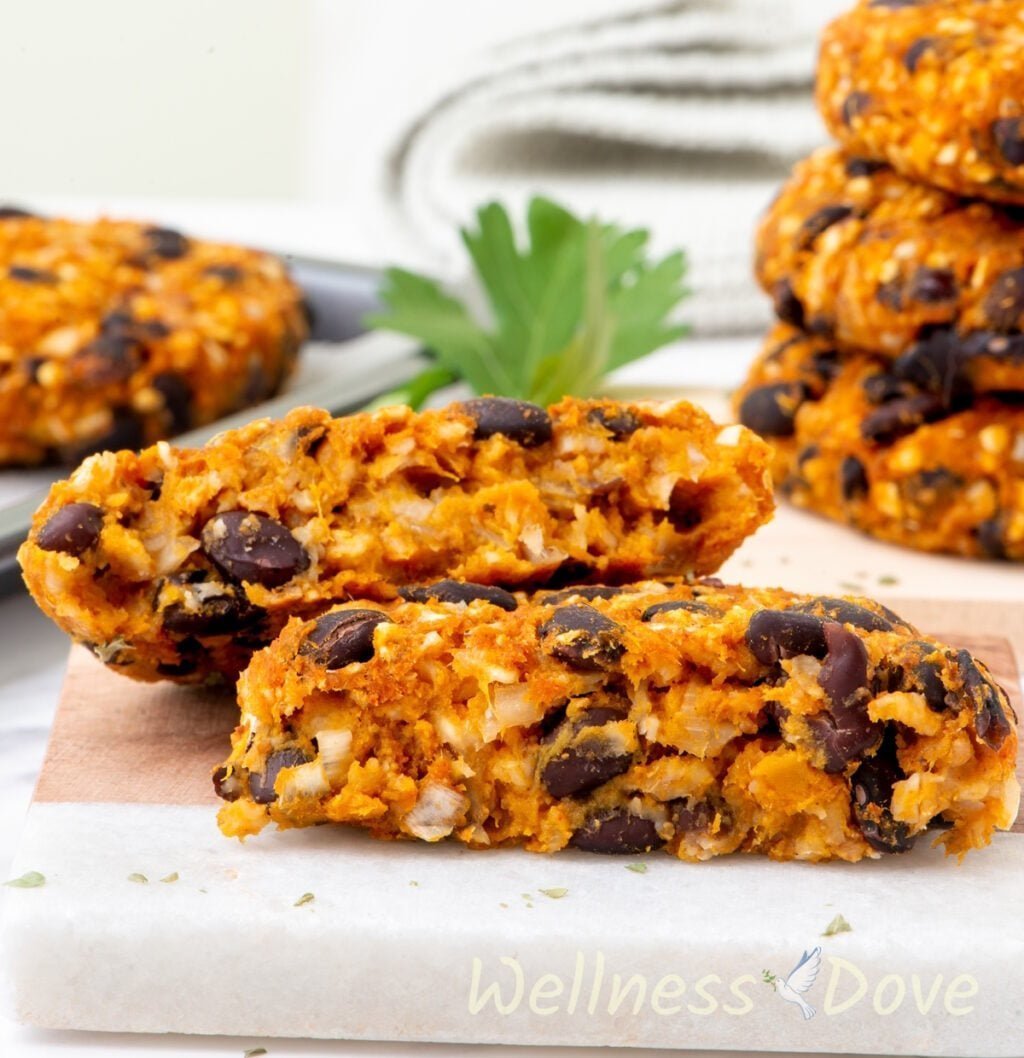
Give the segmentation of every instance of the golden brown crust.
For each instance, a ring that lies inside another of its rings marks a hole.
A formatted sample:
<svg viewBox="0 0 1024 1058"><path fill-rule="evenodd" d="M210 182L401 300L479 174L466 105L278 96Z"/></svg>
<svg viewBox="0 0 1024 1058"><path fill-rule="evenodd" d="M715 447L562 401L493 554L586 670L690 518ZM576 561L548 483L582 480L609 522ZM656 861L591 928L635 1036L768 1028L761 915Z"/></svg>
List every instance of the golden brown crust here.
<svg viewBox="0 0 1024 1058"><path fill-rule="evenodd" d="M756 276L773 297L778 318L852 350L866 349L894 358L923 338L943 331L963 342L998 346L1019 340L1024 326L1024 222L1018 214L992 204L966 201L941 190L908 181L887 166L875 167L833 148L823 148L799 163L764 217L757 233ZM1019 351L1013 379L1019 389L1024 378Z"/></svg>
<svg viewBox="0 0 1024 1058"><path fill-rule="evenodd" d="M971 657L924 638L888 610L870 601L799 596L776 590L675 583L633 585L616 594L519 598L511 611L484 601L345 605L313 621L292 620L275 643L257 654L239 682L240 717L231 755L213 779L226 804L219 817L225 834L245 837L273 821L283 828L329 822L362 825L381 838L457 839L475 847L515 843L549 853L570 845L594 852L635 853L662 846L681 859L699 860L734 851L759 852L777 859L851 859L905 850L934 820L950 825L939 840L954 854L987 844L994 828L1010 826L1017 811L1015 719L1003 693Z"/></svg>
<svg viewBox="0 0 1024 1058"><path fill-rule="evenodd" d="M142 447L271 396L289 375L307 330L299 291L278 259L257 251L188 239L176 232L139 223L104 219L91 223L0 213L0 464L25 464L56 460L74 462L101 448Z"/></svg>
<svg viewBox="0 0 1024 1058"><path fill-rule="evenodd" d="M817 103L830 132L853 154L885 160L909 178L960 194L1011 203L1024 203L1024 65L1019 61L1024 44L1024 27L1019 0L925 0L894 2L865 0L833 22L823 32L817 75Z"/></svg>
<svg viewBox="0 0 1024 1058"><path fill-rule="evenodd" d="M392 599L400 585L448 576L503 585L575 581L627 581L647 576L710 573L772 513L768 446L740 426L719 428L700 410L684 402L563 401L548 412L531 405L488 398L418 414L400 406L334 420L322 410L298 409L279 422L261 421L221 436L202 449L178 452L165 443L137 454L125 452L95 455L51 491L20 554L26 582L44 611L76 639L89 644L102 659L137 678L197 681L219 673L232 678L293 614L308 616L345 597Z"/></svg>
<svg viewBox="0 0 1024 1058"><path fill-rule="evenodd" d="M775 445L774 474L779 489L795 504L855 526L872 535L921 550L949 552L976 557L1024 560L1024 402L1010 403L949 386L923 388L895 370L892 363L866 352L839 358L829 344L780 323L771 333L735 400L739 418Z"/></svg>

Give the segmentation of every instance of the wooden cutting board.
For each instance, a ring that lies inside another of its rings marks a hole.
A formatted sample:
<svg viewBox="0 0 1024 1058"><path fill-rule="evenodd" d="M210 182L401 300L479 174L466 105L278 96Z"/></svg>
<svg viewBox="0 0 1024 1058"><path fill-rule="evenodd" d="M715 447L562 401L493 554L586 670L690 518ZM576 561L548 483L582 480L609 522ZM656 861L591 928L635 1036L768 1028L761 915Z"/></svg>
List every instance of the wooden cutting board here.
<svg viewBox="0 0 1024 1058"><path fill-rule="evenodd" d="M1008 833L958 866L922 842L905 856L853 864L772 863L757 857L728 857L694 867L656 853L630 862L569 852L546 858L513 849L473 853L454 844L380 843L340 827L264 833L242 845L218 834L210 772L225 756L236 713L231 694L131 682L75 647L15 870L43 872L43 888L6 890L2 941L16 1019L45 1028L482 1043L987 1056L1016 1055L1024 1018L1016 975L1024 958L1024 936L1010 925L1024 920L1024 836ZM1020 606L887 599L919 627L972 651L987 663L1022 711L1016 656L1024 644ZM820 979L805 996L818 1013L809 1021L765 983L763 970L786 975L805 950L821 959ZM829 936L826 927L841 914L853 931Z"/></svg>

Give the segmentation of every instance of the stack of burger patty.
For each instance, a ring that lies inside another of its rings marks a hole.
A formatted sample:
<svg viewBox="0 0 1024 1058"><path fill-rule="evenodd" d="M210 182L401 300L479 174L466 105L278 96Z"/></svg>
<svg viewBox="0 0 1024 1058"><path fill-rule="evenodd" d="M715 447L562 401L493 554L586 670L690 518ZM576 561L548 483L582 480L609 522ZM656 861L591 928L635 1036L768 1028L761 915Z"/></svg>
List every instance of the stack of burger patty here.
<svg viewBox="0 0 1024 1058"><path fill-rule="evenodd" d="M775 443L775 480L792 502L886 539L921 549L1011 560L1024 560L1024 4L1010 0L865 0L826 29L819 59L817 94L820 111L841 146L821 149L799 163L769 209L757 234L756 272L779 318L736 399L741 421Z"/></svg>

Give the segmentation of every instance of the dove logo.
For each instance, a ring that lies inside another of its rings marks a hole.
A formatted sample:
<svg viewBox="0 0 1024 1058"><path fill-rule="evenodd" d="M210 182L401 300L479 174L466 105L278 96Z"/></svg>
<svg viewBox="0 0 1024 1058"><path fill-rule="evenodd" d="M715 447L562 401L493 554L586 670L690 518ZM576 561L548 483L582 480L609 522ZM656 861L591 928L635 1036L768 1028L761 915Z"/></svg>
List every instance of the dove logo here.
<svg viewBox="0 0 1024 1058"><path fill-rule="evenodd" d="M816 947L809 952L804 951L802 956L788 976L784 979L767 970L763 971L763 980L773 987L776 994L784 1001L798 1006L805 1020L811 1020L817 1012L803 997L815 983L821 966L821 947Z"/></svg>

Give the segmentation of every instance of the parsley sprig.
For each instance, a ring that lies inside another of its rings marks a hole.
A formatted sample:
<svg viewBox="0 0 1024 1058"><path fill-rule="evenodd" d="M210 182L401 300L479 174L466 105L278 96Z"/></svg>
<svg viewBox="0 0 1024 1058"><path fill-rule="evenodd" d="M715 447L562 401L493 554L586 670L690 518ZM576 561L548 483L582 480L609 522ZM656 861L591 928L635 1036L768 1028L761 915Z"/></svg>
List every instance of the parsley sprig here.
<svg viewBox="0 0 1024 1058"><path fill-rule="evenodd" d="M519 244L508 212L498 203L487 204L477 212L475 228L461 231L488 307L488 323L479 322L466 303L448 294L436 280L401 269L389 269L381 296L387 309L368 321L372 327L399 332L420 340L433 355L434 363L407 385L377 400L375 404L403 402L418 408L432 392L459 379L478 393L512 397L547 405L566 395L586 396L596 392L606 374L685 335L687 328L674 320L675 310L689 292L685 286L686 260L681 250L659 260L648 259L649 232L579 218L547 198L535 197L527 206L525 246Z"/></svg>

